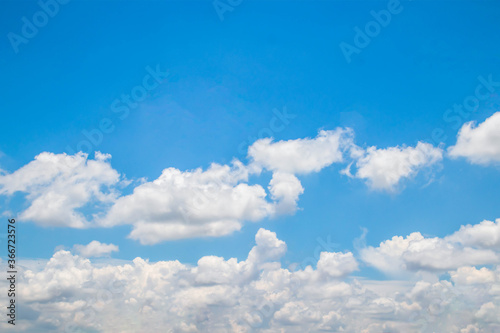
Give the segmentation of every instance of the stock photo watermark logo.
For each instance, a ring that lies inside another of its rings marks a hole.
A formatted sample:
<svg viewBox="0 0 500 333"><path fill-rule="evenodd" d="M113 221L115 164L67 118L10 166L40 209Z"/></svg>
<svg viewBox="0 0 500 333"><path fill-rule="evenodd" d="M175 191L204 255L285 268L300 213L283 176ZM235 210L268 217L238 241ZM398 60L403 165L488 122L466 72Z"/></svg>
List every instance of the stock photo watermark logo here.
<svg viewBox="0 0 500 333"><path fill-rule="evenodd" d="M377 37L381 33L382 29L386 27L391 23L393 16L403 12L403 7L399 0L390 0L387 4L387 9L383 9L377 12L373 10L369 14L375 19L366 23L363 30L357 26L354 27L355 34L353 40L353 45L343 41L339 45L340 48L348 64L353 60L351 58L353 54L358 54L370 44L373 38Z"/></svg>
<svg viewBox="0 0 500 333"><path fill-rule="evenodd" d="M19 51L19 46L22 44L28 44L30 40L36 37L40 29L44 27L49 23L50 19L55 17L59 13L60 5L64 5L70 2L70 0L41 0L37 3L41 10L35 12L30 19L24 15L21 19L22 25L19 34L12 32L7 33L7 37L16 55Z"/></svg>
<svg viewBox="0 0 500 333"><path fill-rule="evenodd" d="M289 125L291 120L298 116L295 114L289 114L287 110L286 106L284 106L281 111L276 108L272 109L273 117L270 119L268 127L265 127L258 131L257 137L253 136L248 136L246 140L242 141L238 146L238 153L242 155L246 154L248 146L259 139L267 137L273 137L275 133L278 133L282 131Z"/></svg>
<svg viewBox="0 0 500 333"><path fill-rule="evenodd" d="M169 77L169 73L161 71L159 65L154 69L148 65L145 69L147 73L143 78L141 84L135 86L131 89L130 94L121 94L120 98L116 98L110 105L110 109L113 113L118 115L118 119L122 121L128 117L132 109L136 109L139 105L139 103L143 101L148 97L150 92L160 86ZM101 144L105 134L111 134L115 129L115 122L110 118L105 117L101 119L98 126L90 130L82 130L81 133L85 138L78 142L76 146L76 152L81 151L85 153L89 153ZM65 150L71 154L75 154L75 149L68 145Z"/></svg>
<svg viewBox="0 0 500 333"><path fill-rule="evenodd" d="M451 125L452 130L456 130L462 126L470 117L473 113L478 112L481 102L483 102L494 96L500 86L500 81L494 81L491 73L490 75L486 78L481 75L476 78L479 82L474 90L474 94L466 96L461 103L456 103L450 108L446 109L442 116L443 121ZM431 141L436 144L444 142L448 139L444 129L440 127L436 127L431 133ZM495 105L494 104L495 111L500 111L500 103Z"/></svg>
<svg viewBox="0 0 500 333"><path fill-rule="evenodd" d="M214 0L212 4L220 20L220 21L224 21L224 13L233 11L235 7L239 6L244 1L242 0Z"/></svg>

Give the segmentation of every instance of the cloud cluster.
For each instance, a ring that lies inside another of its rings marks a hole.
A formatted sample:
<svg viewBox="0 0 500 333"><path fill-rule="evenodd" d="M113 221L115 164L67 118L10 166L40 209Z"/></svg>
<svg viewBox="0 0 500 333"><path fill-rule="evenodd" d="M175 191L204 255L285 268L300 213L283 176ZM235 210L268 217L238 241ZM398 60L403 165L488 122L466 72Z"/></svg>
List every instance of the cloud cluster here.
<svg viewBox="0 0 500 333"><path fill-rule="evenodd" d="M198 237L218 237L230 234L241 229L243 224L248 221L255 222L285 214L293 214L298 208L299 197L305 191L298 177L319 171L336 163L351 163L341 172L351 177L364 180L371 189L392 192L400 190L404 181L414 177L423 170L432 170L443 158L443 149L420 141L414 146L399 146L383 148L371 147L364 149L354 144L354 132L347 128L338 128L334 130L321 130L316 137L279 141L268 138L258 140L248 147L248 165L236 160L229 165L212 164L207 170L199 169L183 171L172 167L164 169L158 178L136 186L131 194L120 196L118 186L124 182L119 174L109 163L110 155L97 152L93 160L83 153L73 155L41 153L34 160L12 173L0 172L0 195L11 195L17 192L24 192L29 205L19 216L21 220L28 220L43 226L60 226L77 228L96 227L112 227L118 225L132 225L132 230L129 237L147 245L169 240ZM499 112L474 128L472 123L465 124L458 135L457 144L448 150L451 157L464 156L474 163L486 164L500 161ZM251 184L249 178L269 171L272 175L267 188L257 183Z"/></svg>
<svg viewBox="0 0 500 333"><path fill-rule="evenodd" d="M82 245L78 244L74 245L74 250L80 254L80 256L88 258L91 257L100 257L109 255L113 252L118 252L120 248L116 245L112 244L105 244L95 240L86 245Z"/></svg>
<svg viewBox="0 0 500 333"><path fill-rule="evenodd" d="M11 174L0 174L0 195L11 195L16 192L24 192L31 205L19 216L23 220L29 220L43 226L62 226L78 228L93 227L110 227L127 224L134 226L129 237L145 244L154 244L162 241L196 237L215 237L227 235L239 230L245 221L257 221L282 214L293 214L297 209L299 196L305 191L296 175L314 172L343 159L343 152L352 140L351 130L338 129L333 131L321 131L316 138L311 138L274 142L270 139L259 140L249 147L250 164L246 165L235 159L231 165L221 165L214 163L206 170L199 169L183 171L171 167L164 170L157 179L145 182L135 187L130 195L119 196L117 186L120 182L120 175L109 163L110 156L97 152L94 161L82 153L73 155L42 153L31 162ZM261 173L264 169L273 173L267 190L259 184L249 184L249 175Z"/></svg>
<svg viewBox="0 0 500 333"><path fill-rule="evenodd" d="M79 209L86 205L91 203L95 206L112 203L117 195L113 188L120 182L120 174L112 168L108 161L111 156L97 152L94 160L89 160L87 154L79 153L74 155L56 154L45 152L36 156L34 160L12 173L0 175L0 195L11 195L17 192L25 193L31 205L19 215L20 219L32 221L43 226L64 226L76 228L85 228L91 223Z"/></svg>
<svg viewBox="0 0 500 333"><path fill-rule="evenodd" d="M364 262L388 274L398 275L403 273L421 271L432 271L441 272L469 265L481 265L496 264L500 262L500 218L495 221L484 221L475 225L462 226L459 231L443 238L436 237L426 238L418 232L413 233L405 237L397 236L383 242L377 247L367 247L360 250L360 256Z"/></svg>
<svg viewBox="0 0 500 333"><path fill-rule="evenodd" d="M129 237L139 240L142 244L153 244L161 241L191 237L220 236L229 234L240 229L244 221L258 221L271 214L274 206L266 200L266 192L261 185L248 185L248 172L245 166L239 161L234 161L232 166L213 164L206 170L198 169L184 172L174 168L166 168L156 180L139 185L134 189L132 194L118 198L105 217L99 220L99 225L108 227L123 224L133 224L133 229Z"/></svg>
<svg viewBox="0 0 500 333"><path fill-rule="evenodd" d="M315 268L308 266L295 271L281 267L279 260L286 254L287 246L273 232L260 228L255 237L256 245L250 250L246 259L241 261L213 256L202 257L195 266L173 261L150 262L140 258L121 264L98 264L67 251L57 251L42 269L25 269L20 272L19 302L23 307L16 330L20 332L143 332L163 331L168 332L430 332L497 332L500 328L500 267L475 267L480 262L466 259L452 265L444 264L442 268L448 271L451 280L439 279L437 274L420 279L415 273L414 279L376 281L354 276L363 260L373 263L363 255L359 261L352 252L321 252ZM437 239L436 244L463 241L462 247L473 246L498 252L496 245L481 237L479 230L492 224L483 222L476 225L464 227L452 235ZM423 237L413 236L402 239L394 238L385 242L386 248L380 252L393 257L393 262L408 262L407 251L412 246L428 251ZM452 258L445 246L434 246L433 252L437 258ZM434 265L421 265L419 269L434 272ZM393 254L388 248L389 244L396 250ZM2 322L0 327L5 328L7 324ZM1 280L0 287L7 282Z"/></svg>
<svg viewBox="0 0 500 333"><path fill-rule="evenodd" d="M258 140L248 148L248 155L254 165L271 171L275 171L292 174L304 174L312 172L317 172L333 163L343 161L343 152L352 144L353 136L352 130L339 128L331 131L321 130L316 138L308 138L274 142L271 138L266 138Z"/></svg>
<svg viewBox="0 0 500 333"><path fill-rule="evenodd" d="M356 164L357 170L354 177L365 180L371 189L379 190L394 191L403 179L407 179L416 175L421 169L429 167L441 161L443 156L443 152L441 148L435 147L428 143L418 142L415 147L391 147L384 149L378 149L375 147L370 147L363 151L358 148L355 152ZM350 171L346 171L347 174L350 175Z"/></svg>

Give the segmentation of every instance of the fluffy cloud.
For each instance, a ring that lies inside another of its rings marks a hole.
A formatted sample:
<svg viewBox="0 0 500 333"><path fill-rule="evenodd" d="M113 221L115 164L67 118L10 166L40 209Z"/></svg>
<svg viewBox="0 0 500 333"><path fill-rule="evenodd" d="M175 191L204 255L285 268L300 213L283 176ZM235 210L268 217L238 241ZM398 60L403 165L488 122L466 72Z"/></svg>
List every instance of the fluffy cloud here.
<svg viewBox="0 0 500 333"><path fill-rule="evenodd" d="M275 142L270 138L259 139L248 148L248 156L251 161L249 167L252 173L258 173L263 169L272 171L273 175L268 188L274 201L273 214L287 214L294 213L297 209L298 198L305 191L296 175L317 172L331 164L343 161L343 154L353 143L353 133L351 129L338 128L330 131L321 130L315 138L305 138Z"/></svg>
<svg viewBox="0 0 500 333"><path fill-rule="evenodd" d="M178 261L149 262L140 258L121 264L97 264L66 251L59 251L40 269L21 269L19 273L19 304L23 306L22 314L15 326L18 332L148 332L162 330L169 332L317 332L321 331L340 332L495 332L499 330L498 313L500 306L500 270L496 268L465 266L449 272L452 281L433 279L413 281L372 281L348 276L359 267L351 252L322 252L314 270L310 265L302 270L292 271L281 267L279 261L286 253L286 244L270 231L261 228L255 236L256 244L243 261L212 256L201 257L196 266L183 264ZM0 288L5 288L7 283L4 278L0 283ZM7 330L7 324L2 321L0 327Z"/></svg>
<svg viewBox="0 0 500 333"><path fill-rule="evenodd" d="M284 214L296 212L298 199L304 190L299 180L294 175L278 172L274 172L268 187L272 198L275 202L274 207L274 213L279 214Z"/></svg>
<svg viewBox="0 0 500 333"><path fill-rule="evenodd" d="M139 240L142 244L153 244L161 241L193 237L220 236L229 234L241 228L243 221L258 221L272 213L274 207L266 199L266 191L259 185L250 185L246 183L248 179L248 172L245 166L239 161L235 161L232 166L213 164L206 170L199 169L183 172L174 168L165 169L158 179L136 186L132 194L118 198L105 217L98 222L103 226L111 226L123 224L133 224L133 230L129 237Z"/></svg>
<svg viewBox="0 0 500 333"><path fill-rule="evenodd" d="M413 177L422 169L429 167L442 160L443 150L427 143L419 142L415 147L391 147L384 149L378 149L375 147L370 147L364 151L357 147L353 148L352 154L356 161L357 170L354 177L366 180L367 184L373 189L378 190L394 191L401 180ZM349 168L342 172L352 177Z"/></svg>
<svg viewBox="0 0 500 333"><path fill-rule="evenodd" d="M127 224L134 227L129 237L139 240L143 244L152 244L167 240L197 237L214 237L227 235L241 229L243 221L259 221L267 217L295 212L299 195L304 191L300 182L294 175L279 172L275 172L268 188L272 200L268 200L266 191L261 185L248 183L249 168L236 160L230 165L213 164L206 170L198 169L187 171L170 168L164 170L158 179L138 185L130 195L120 196L117 189L120 184L120 175L109 164L110 155L97 153L94 160L88 159L86 154L81 153L73 155L42 153L31 162L11 174L0 174L0 195L11 195L16 192L25 192L30 205L19 217L24 220L30 220L42 226L63 226L77 228L83 228L91 226L108 227ZM82 213L85 208L86 214Z"/></svg>
<svg viewBox="0 0 500 333"><path fill-rule="evenodd" d="M500 219L496 219L496 222L485 220L480 223L475 225L471 225L461 226L460 230L456 232L448 238L449 240L461 243L465 245L483 248L490 248L500 250Z"/></svg>
<svg viewBox="0 0 500 333"><path fill-rule="evenodd" d="M482 269L476 269L475 267L465 266L457 269L456 271L450 272L451 280L457 284L467 285L470 284L478 284L491 283L495 282L496 277L494 272L485 267L480 268Z"/></svg>
<svg viewBox="0 0 500 333"><path fill-rule="evenodd" d="M82 245L78 244L74 245L74 250L80 254L80 256L89 258L90 257L99 257L108 255L112 252L118 252L119 250L118 246L111 244L105 244L95 240L86 245Z"/></svg>
<svg viewBox="0 0 500 333"><path fill-rule="evenodd" d="M112 202L116 196L113 187L120 181L120 175L110 165L107 161L111 156L97 152L94 160L87 159L87 154L80 153L74 155L58 154L45 152L36 156L34 160L12 173L0 175L0 195L11 195L16 192L25 192L30 202L30 206L19 215L21 220L30 220L42 226L67 226L75 228L83 228L89 226L90 222L78 209L91 202L104 204Z"/></svg>
<svg viewBox="0 0 500 333"><path fill-rule="evenodd" d="M318 171L334 163L343 162L345 151L350 151L352 157L356 158L358 171L355 176L367 180L372 187L392 190L402 178L411 177L424 167L432 165L441 159L441 150L420 142L416 147L378 149L371 147L365 152L353 144L353 132L349 129L338 128L330 131L321 130L316 137L274 142L271 138L258 140L249 147L248 154L250 162L247 166L235 159L231 165L212 164L207 170L199 169L184 171L171 167L164 169L158 178L136 186L131 194L120 196L118 189L126 181L120 181L120 174L112 168L108 160L111 156L97 152L93 161L86 154L80 153L74 155L41 153L31 162L11 174L0 172L0 195L11 195L16 192L25 192L29 207L18 216L23 220L29 220L43 226L63 226L76 228L97 227L111 227L119 225L132 225L132 230L129 237L145 244L153 244L164 241L187 238L224 236L240 230L245 221L259 221L282 214L293 214L298 208L299 196L305 191L296 175ZM266 190L262 185L249 183L249 175L260 173L264 169L272 172L272 177Z"/></svg>
<svg viewBox="0 0 500 333"><path fill-rule="evenodd" d="M444 271L470 265L480 265L495 264L500 261L498 242L498 237L500 230L499 220L496 222L484 221L476 225L462 226L459 231L443 238L436 237L426 238L418 232L413 233L405 237L397 236L383 242L377 247L365 247L360 250L361 259L368 264L384 272L397 275L410 271Z"/></svg>
<svg viewBox="0 0 500 333"><path fill-rule="evenodd" d="M266 138L258 140L249 147L248 154L254 165L269 170L292 174L303 174L320 171L321 169L334 163L343 161L343 151L347 149L352 143L353 132L349 129L337 128L339 129L329 131L321 130L315 138L308 138L291 140L274 142L271 138Z"/></svg>
<svg viewBox="0 0 500 333"><path fill-rule="evenodd" d="M455 158L460 157L464 157L470 162L476 164L485 164L500 163L500 112L497 112L476 127L476 122L469 122L463 125L458 134L456 145L449 148L448 152L450 156Z"/></svg>
<svg viewBox="0 0 500 333"><path fill-rule="evenodd" d="M357 270L358 270L358 265L356 260L351 252L346 253L330 252L321 252L320 257L317 264L317 268L319 272L323 272L329 276L335 278L339 278L344 277Z"/></svg>

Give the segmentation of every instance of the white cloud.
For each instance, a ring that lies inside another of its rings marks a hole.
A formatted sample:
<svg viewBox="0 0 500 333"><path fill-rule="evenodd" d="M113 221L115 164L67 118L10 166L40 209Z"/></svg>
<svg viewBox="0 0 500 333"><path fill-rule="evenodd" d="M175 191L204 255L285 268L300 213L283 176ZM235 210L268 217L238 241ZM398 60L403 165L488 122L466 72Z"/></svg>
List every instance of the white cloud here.
<svg viewBox="0 0 500 333"><path fill-rule="evenodd" d="M321 130L315 138L308 138L291 140L274 142L269 138L260 139L253 143L248 149L248 155L252 162L255 166L269 170L292 174L303 174L320 171L321 169L334 163L343 161L343 151L349 147L352 143L353 132L349 129L338 128L330 131Z"/></svg>
<svg viewBox="0 0 500 333"><path fill-rule="evenodd" d="M484 248L500 249L500 219L496 219L496 222L485 220L478 224L474 225L470 225L463 226L456 232L448 238L451 241L458 242L465 245L470 246Z"/></svg>
<svg viewBox="0 0 500 333"><path fill-rule="evenodd" d="M22 302L24 315L18 319L16 329L20 332L87 331L110 332L146 332L164 330L168 332L316 332L323 331L346 332L496 332L499 328L498 317L500 290L500 269L477 268L464 266L450 272L451 281L433 279L413 281L372 281L362 278L358 280L347 276L358 268L353 253L321 253L316 270L309 266L302 270L292 271L282 268L278 261L286 253L286 244L272 232L261 228L256 235L256 244L250 251L246 260L228 259L212 256L202 257L194 267L176 261L150 262L141 258L122 264L97 264L66 251L57 251L42 269L19 270L19 298ZM0 283L0 288L5 288L7 282L4 278ZM1 329L8 329L4 320L0 325Z"/></svg>
<svg viewBox="0 0 500 333"><path fill-rule="evenodd" d="M219 237L228 235L240 230L242 226L242 221L236 220L228 219L226 220L209 221L198 225L190 225L181 220L173 220L175 221L166 220L163 222L150 222L143 220L133 224L133 229L129 235L129 238L137 240L144 245L148 244L149 245L156 244L164 241L189 238L206 237Z"/></svg>
<svg viewBox="0 0 500 333"><path fill-rule="evenodd" d="M358 265L351 252L346 253L334 252L321 252L320 257L317 264L317 268L319 272L323 272L329 276L335 278L342 278L350 274L358 269Z"/></svg>
<svg viewBox="0 0 500 333"><path fill-rule="evenodd" d="M274 208L274 213L279 214L286 214L295 212L297 208L297 204L299 197L303 192L304 190L299 180L294 175L278 172L274 172L268 188L271 194L271 198L275 201Z"/></svg>
<svg viewBox="0 0 500 333"><path fill-rule="evenodd" d="M239 230L245 221L259 221L267 217L294 213L297 208L298 197L304 191L299 181L294 175L275 172L269 186L272 201L267 199L266 190L259 184L248 184L249 168L235 159L231 165L212 164L207 170L197 169L189 171L183 171L173 168L166 168L157 180L146 181L135 187L132 194L120 197L117 190L121 177L111 166L107 160L111 157L97 152L95 160L88 160L86 154L81 153L71 156L64 154L41 153L31 162L11 174L0 175L0 195L11 195L17 191L26 192L30 205L19 217L24 220L30 220L42 226L63 226L77 228L83 228L91 226L108 227L127 224L133 226L130 237L138 240L143 244L153 244L167 240L197 237L215 237L227 235ZM85 207L86 215L81 212Z"/></svg>
<svg viewBox="0 0 500 333"><path fill-rule="evenodd" d="M442 160L443 150L435 147L427 143L420 142L414 147L391 147L383 149L378 149L375 147L370 147L363 151L358 147L354 147L352 156L356 159L356 164L357 170L354 177L364 179L371 188L376 190L395 191L401 180L413 177L423 168L427 168ZM351 177L349 168L342 172Z"/></svg>
<svg viewBox="0 0 500 333"><path fill-rule="evenodd" d="M82 213L76 210L91 202L102 203L110 203L115 199L116 195L112 188L120 181L120 175L110 165L107 160L112 156L96 152L94 160L87 159L87 155L82 153L73 155L59 154L45 152L36 156L35 160L31 162L12 173L0 175L0 194L11 195L16 192L22 192L27 193L27 197L30 201L30 206L20 214L20 219L29 220L43 226L69 226L75 228L81 228L88 227L90 223Z"/></svg>
<svg viewBox="0 0 500 333"><path fill-rule="evenodd" d="M469 225L461 228L453 234L442 238L437 237L426 238L418 232L413 233L405 237L395 236L391 239L380 243L378 247L367 247L360 249L361 259L368 264L388 274L397 275L417 271L444 271L457 268L462 266L495 264L500 262L500 254L493 249L499 250L495 234L486 235L485 232L497 232L498 227L498 219L496 224L490 221L484 221L473 226Z"/></svg>
<svg viewBox="0 0 500 333"><path fill-rule="evenodd" d="M492 283L496 281L495 273L484 267L480 269L475 269L477 268L469 266L465 266L457 269L456 271L450 272L451 280L457 284L477 284Z"/></svg>
<svg viewBox="0 0 500 333"><path fill-rule="evenodd" d="M276 260L282 257L286 252L287 248L285 243L277 238L276 233L270 231L262 228L260 228L255 237L255 239L257 246L253 247L248 256L248 260L254 263L263 262L269 260Z"/></svg>
<svg viewBox="0 0 500 333"><path fill-rule="evenodd" d="M134 228L129 237L137 239L144 244L153 244L161 241L193 237L221 236L229 234L240 229L244 221L258 221L271 214L274 206L266 200L266 191L259 185L249 185L245 183L248 179L248 172L245 166L239 161L234 161L233 166L213 164L206 170L199 169L183 172L174 168L168 168L164 170L159 178L151 182L147 182L136 187L132 194L118 198L104 218L98 222L103 226L111 226L123 224L132 224Z"/></svg>
<svg viewBox="0 0 500 333"><path fill-rule="evenodd" d="M500 112L496 112L482 123L476 126L476 122L469 122L463 125L458 134L456 145L448 148L449 155L454 158L460 157L464 157L470 162L476 164L491 164L500 162Z"/></svg>
<svg viewBox="0 0 500 333"><path fill-rule="evenodd" d="M108 255L112 252L118 252L119 250L118 246L111 244L105 244L95 240L86 245L82 245L78 244L74 245L74 250L78 252L80 256L88 258L91 257L100 257Z"/></svg>
<svg viewBox="0 0 500 333"><path fill-rule="evenodd" d="M500 317L499 315L500 311L500 307L499 305L492 302L488 302L488 303L483 304L479 310L475 314L477 318L491 324L500 324ZM496 325L495 325L498 329L500 326Z"/></svg>
<svg viewBox="0 0 500 333"><path fill-rule="evenodd" d="M23 275L23 281L30 286L29 291L20 291L24 300L29 301L59 301L59 298L76 294L79 288L83 287L84 283L92 279L91 262L87 259L76 256L72 256L70 252L61 250L55 253L41 272L33 272L29 270L25 271Z"/></svg>
<svg viewBox="0 0 500 333"><path fill-rule="evenodd" d="M344 153L349 150L351 157L357 160L358 171L355 176L366 179L375 188L393 190L400 180L415 175L420 168L432 165L441 159L441 150L420 142L416 147L378 149L371 147L366 152L353 144L353 130L338 128L330 131L321 130L316 137L274 142L270 139L260 139L249 147L248 156L251 160L248 166L235 159L230 166L213 163L206 171L200 168L184 171L174 168L166 168L156 180L144 182L134 188L132 194L121 196L118 190L119 185L125 185L126 181L120 181L120 174L112 168L108 160L111 156L97 152L94 160L88 159L86 154L80 153L74 155L41 153L31 162L10 174L0 174L0 195L11 195L16 192L25 192L29 206L18 216L22 219L32 221L43 226L62 226L75 228L98 227L111 227L119 225L132 225L132 230L129 237L145 244L154 244L164 241L188 238L225 236L240 230L246 221L255 222L282 214L294 214L298 208L298 200L304 189L297 175L318 171L334 163L342 162ZM264 168L273 173L266 191L260 184L249 184L249 175L260 173Z"/></svg>
<svg viewBox="0 0 500 333"><path fill-rule="evenodd" d="M248 156L251 161L248 168L253 173L259 173L263 169L274 172L268 188L274 201L271 215L280 214L290 214L296 212L299 196L305 191L296 175L317 172L331 164L343 161L343 154L353 143L353 131L349 129L338 128L334 130L321 130L315 138L304 138L274 142L272 138L266 138L255 141L248 149Z"/></svg>

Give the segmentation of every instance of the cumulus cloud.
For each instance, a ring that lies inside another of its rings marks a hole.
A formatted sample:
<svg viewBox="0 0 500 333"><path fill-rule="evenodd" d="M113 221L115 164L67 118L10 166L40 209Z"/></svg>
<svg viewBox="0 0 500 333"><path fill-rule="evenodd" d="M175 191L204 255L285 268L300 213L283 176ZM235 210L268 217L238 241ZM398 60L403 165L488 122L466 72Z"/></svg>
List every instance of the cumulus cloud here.
<svg viewBox="0 0 500 333"><path fill-rule="evenodd" d="M349 167L342 172L349 176L365 180L370 187L376 190L395 191L402 180L414 177L420 170L431 166L442 160L443 150L440 148L435 147L428 143L418 142L415 147L402 146L392 147L381 149L374 147L370 147L364 150L358 147L354 147L351 154L356 160L355 165L357 169L356 173L352 175Z"/></svg>
<svg viewBox="0 0 500 333"><path fill-rule="evenodd" d="M142 244L153 244L161 241L193 237L218 236L227 235L241 228L243 221L258 221L271 214L273 207L266 199L266 191L259 185L250 185L246 183L248 179L248 172L245 166L239 161L234 161L233 166L213 164L206 170L198 169L184 172L174 168L168 168L164 170L158 179L137 186L130 195L118 198L105 217L98 222L103 226L111 226L123 224L133 224L133 229L129 237L139 240Z"/></svg>
<svg viewBox="0 0 500 333"><path fill-rule="evenodd" d="M491 283L495 282L496 277L494 272L485 267L478 269L474 267L469 266L465 266L457 269L456 271L450 272L451 280L457 284L467 285L472 284L478 284Z"/></svg>
<svg viewBox="0 0 500 333"><path fill-rule="evenodd" d="M11 195L16 192L25 192L30 202L30 206L20 214L20 219L32 221L43 226L67 226L75 228L83 228L89 226L90 222L78 209L91 202L105 204L112 202L116 197L113 187L120 181L120 174L111 167L108 161L110 155L95 152L95 160L88 159L87 154L80 153L73 155L49 153L45 152L36 156L34 160L12 173L0 175L0 195Z"/></svg>
<svg viewBox="0 0 500 333"><path fill-rule="evenodd" d="M321 252L320 257L317 264L317 268L319 272L323 272L330 277L337 278L341 278L346 276L357 270L358 270L358 264L351 252L346 253L334 252Z"/></svg>
<svg viewBox="0 0 500 333"><path fill-rule="evenodd" d="M29 207L19 214L20 219L31 221L43 226L62 226L75 228L98 227L111 227L119 225L132 225L129 237L145 244L154 244L164 241L200 237L218 237L228 235L241 229L246 221L254 222L284 214L294 214L298 208L299 197L305 191L297 176L318 171L334 163L344 162L344 153L349 152L351 157L357 160L355 177L365 179L375 189L393 190L401 179L413 176L422 168L430 166L441 159L442 151L428 144L420 143L415 147L395 147L384 149L369 148L365 151L353 144L354 132L347 128L338 128L334 130L321 130L315 138L304 138L275 142L271 139L259 139L250 146L248 152L249 164L245 165L236 159L229 165L212 164L206 171L200 168L184 171L172 167L164 169L157 179L144 182L134 188L131 194L121 195L119 188L127 183L109 163L110 155L97 152L93 160L83 153L72 155L45 152L40 154L31 162L12 173L0 172L0 195L11 195L17 192L25 192ZM249 184L249 176L258 174L264 169L273 173L266 190L261 184Z"/></svg>
<svg viewBox="0 0 500 333"><path fill-rule="evenodd" d="M299 196L303 193L304 189L295 175L278 172L274 172L268 188L271 194L271 198L275 201L274 207L274 214L284 214L296 212Z"/></svg>
<svg viewBox="0 0 500 333"><path fill-rule="evenodd" d="M500 256L498 252L498 235L500 228L498 219L497 222L485 221L475 225L462 226L459 231L442 238L437 237L427 238L417 231L405 237L395 236L391 239L380 243L378 247L367 247L360 249L360 257L366 263L388 274L398 275L403 273L419 271L444 271L470 265L480 265L495 264L500 261Z"/></svg>
<svg viewBox="0 0 500 333"><path fill-rule="evenodd" d="M494 323L497 328L498 328L500 323L500 319L499 315L500 311L500 307L499 305L492 302L488 302L488 303L483 304L480 309L476 312L475 316L479 319L492 325L492 328Z"/></svg>
<svg viewBox="0 0 500 333"><path fill-rule="evenodd" d="M334 130L321 130L315 138L307 138L274 142L271 138L266 138L258 140L251 145L248 149L248 155L254 166L273 171L277 171L290 174L304 174L312 172L316 172L334 163L343 161L343 153L352 143L353 132L349 129L338 128Z"/></svg>
<svg viewBox="0 0 500 333"><path fill-rule="evenodd" d="M500 161L500 112L496 112L482 123L476 126L476 122L469 122L463 125L458 134L456 144L448 149L449 156L454 158L463 157L467 159L470 163L486 165L489 164L498 164Z"/></svg>
<svg viewBox="0 0 500 333"><path fill-rule="evenodd" d="M195 266L173 261L150 262L140 258L121 264L98 264L67 251L57 251L43 268L21 269L19 273L19 304L23 304L23 317L19 317L16 328L19 332L70 332L81 331L104 332L149 332L153 331L182 332L319 332L496 332L500 327L498 320L500 292L500 268L464 266L450 272L451 281L436 278L411 282L390 280L376 281L350 276L359 266L351 252L321 252L315 269L310 266L296 271L282 268L279 260L286 254L287 246L274 232L260 228L255 237L256 243L245 260L212 256L201 257ZM2 321L0 327L5 330L8 324ZM4 278L0 283L3 289L7 282Z"/></svg>
<svg viewBox="0 0 500 333"><path fill-rule="evenodd" d="M86 245L82 245L78 244L74 245L74 250L80 254L80 256L88 258L91 257L100 257L109 255L112 252L119 252L119 247L113 244L105 244L95 240Z"/></svg>
<svg viewBox="0 0 500 333"><path fill-rule="evenodd" d="M168 240L197 237L215 237L227 235L239 230L245 221L259 221L267 217L296 212L299 195L304 191L300 182L294 175L279 172L275 172L268 187L271 201L262 185L248 183L249 168L236 159L230 165L213 164L206 170L199 169L184 171L173 168L164 169L159 178L152 181L146 181L133 189L133 193L123 196L119 196L120 174L108 163L111 156L97 152L93 161L82 153L73 155L42 153L31 162L11 174L0 174L0 195L11 195L16 192L25 192L30 206L19 215L22 220L29 220L43 226L63 226L76 228L95 227L112 227L118 225L132 225L131 238L138 240L143 244L153 244Z"/></svg>
<svg viewBox="0 0 500 333"><path fill-rule="evenodd" d="M273 214L291 214L297 210L299 196L305 191L296 176L318 171L334 163L342 162L344 152L353 144L353 130L346 128L338 128L334 130L321 130L315 138L304 138L274 142L272 138L266 138L255 141L248 149L248 157L250 161L249 169L253 173L258 173L265 169L273 173L268 189L274 202L273 207Z"/></svg>
<svg viewBox="0 0 500 333"><path fill-rule="evenodd" d="M496 219L496 222L485 220L478 224L463 226L456 232L447 238L451 241L458 242L465 245L482 248L488 248L500 250L500 219Z"/></svg>

